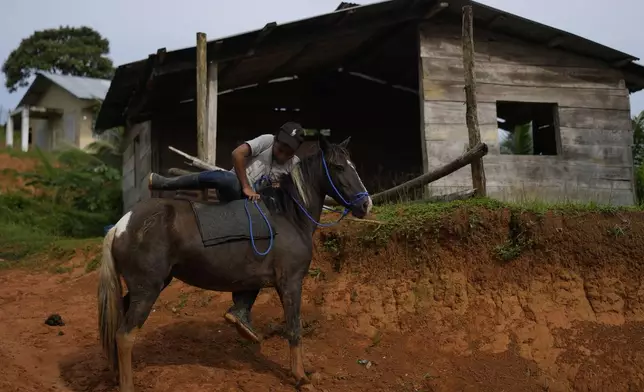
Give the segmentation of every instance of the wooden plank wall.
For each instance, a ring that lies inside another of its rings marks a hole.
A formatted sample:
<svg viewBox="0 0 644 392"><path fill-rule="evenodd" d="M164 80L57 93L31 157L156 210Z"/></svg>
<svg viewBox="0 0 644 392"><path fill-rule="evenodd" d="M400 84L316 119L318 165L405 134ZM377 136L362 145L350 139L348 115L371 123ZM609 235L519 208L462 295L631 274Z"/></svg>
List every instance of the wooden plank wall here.
<svg viewBox="0 0 644 392"><path fill-rule="evenodd" d="M475 26L475 49L478 110L482 141L488 144L490 151L484 160L489 196L506 200L537 199L553 201L574 200L629 205L634 203L631 144L632 140L629 96L621 72L594 60L496 35ZM446 23L428 24L419 27L424 120L423 136L426 143L426 171L440 166L454 159L466 149L468 138L465 120L464 85L460 26ZM560 138L561 154L556 156L532 156L500 155L496 117L496 100L557 103L559 107ZM443 194L471 187L471 172L468 166L432 184L432 193Z"/></svg>
<svg viewBox="0 0 644 392"><path fill-rule="evenodd" d="M148 188L148 179L151 169L152 156L151 139L151 124L149 120L145 122L136 124L126 131L127 148L124 153L123 160L123 173L122 188L123 194L124 212L126 212L137 202L151 197Z"/></svg>

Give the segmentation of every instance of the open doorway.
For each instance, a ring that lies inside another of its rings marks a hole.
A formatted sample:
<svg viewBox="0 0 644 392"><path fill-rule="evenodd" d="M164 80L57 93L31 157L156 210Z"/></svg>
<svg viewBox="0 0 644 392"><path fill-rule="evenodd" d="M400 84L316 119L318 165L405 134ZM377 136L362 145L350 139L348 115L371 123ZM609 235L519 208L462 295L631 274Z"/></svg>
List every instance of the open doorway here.
<svg viewBox="0 0 644 392"><path fill-rule="evenodd" d="M350 55L337 67L316 70L277 81L231 92L219 96L217 162L224 167L231 167L230 151L241 142L264 133L272 133L285 121L298 121L307 129L329 130L331 141L338 143L351 136L349 149L366 187L373 193L395 186L422 173L422 150L420 140L421 115L418 94L418 51L415 26L410 25L388 38L385 44L357 57ZM297 155L308 154L314 146L308 142Z"/></svg>

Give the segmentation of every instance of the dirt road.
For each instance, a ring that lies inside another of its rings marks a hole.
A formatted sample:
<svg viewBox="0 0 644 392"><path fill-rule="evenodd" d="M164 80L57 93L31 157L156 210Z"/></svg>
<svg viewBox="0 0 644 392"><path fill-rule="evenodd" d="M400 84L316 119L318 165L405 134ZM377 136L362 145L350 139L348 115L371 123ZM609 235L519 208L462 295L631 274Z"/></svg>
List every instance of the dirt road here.
<svg viewBox="0 0 644 392"><path fill-rule="evenodd" d="M491 391L644 391L644 281L640 265L644 251L644 219L641 215L598 217L547 217L531 226L535 243L512 262L500 263L494 255L508 236L508 215L501 212L477 217L480 227L472 229L472 215L456 216L439 234L439 241L402 242L394 239L386 249L358 249L357 240L336 240L334 255L323 249L324 238L318 243L311 275L306 281L304 303L306 364L314 374L319 391ZM115 379L108 371L98 345L96 311L96 273L83 273L83 260L71 260L72 271L61 274L21 271L0 272L0 391L117 391ZM229 305L230 295L200 291L175 281L163 292L134 347L135 383L139 391L294 391L288 372L288 348L280 336L268 336L260 346L243 342L221 316ZM278 300L271 290L264 291L253 311L255 324L266 334L282 323L282 315ZM66 325L57 327L45 325L44 320L53 312L61 315ZM339 258L343 260L341 272L336 272Z"/></svg>

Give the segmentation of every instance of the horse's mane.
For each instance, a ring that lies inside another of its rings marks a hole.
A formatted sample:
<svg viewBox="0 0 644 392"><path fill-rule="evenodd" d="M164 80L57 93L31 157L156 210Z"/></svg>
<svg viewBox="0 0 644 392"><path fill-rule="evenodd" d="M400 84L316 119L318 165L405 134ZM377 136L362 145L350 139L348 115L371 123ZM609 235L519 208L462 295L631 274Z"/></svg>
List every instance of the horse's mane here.
<svg viewBox="0 0 644 392"><path fill-rule="evenodd" d="M313 197L319 196L313 193L319 190L310 185L320 183L320 181L325 174L322 165L322 153L319 148L317 151L301 159L294 169L292 173L280 175L276 180L280 186L276 187L268 186L258 192L262 197L262 199L271 213L282 215L290 219L295 223L306 224L310 222L307 216L293 200L294 197L302 207L308 208ZM324 153L324 157L327 163L332 162L340 162L347 157L347 150L339 145L329 143Z"/></svg>

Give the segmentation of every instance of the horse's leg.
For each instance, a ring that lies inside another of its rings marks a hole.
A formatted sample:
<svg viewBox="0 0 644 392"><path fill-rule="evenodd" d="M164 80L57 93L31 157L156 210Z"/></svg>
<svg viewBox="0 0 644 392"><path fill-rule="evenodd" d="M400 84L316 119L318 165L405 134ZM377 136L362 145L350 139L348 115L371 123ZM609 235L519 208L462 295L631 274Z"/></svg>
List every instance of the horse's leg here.
<svg viewBox="0 0 644 392"><path fill-rule="evenodd" d="M227 321L235 326L239 334L243 337L258 344L261 340L252 326L250 315L251 309L259 293L259 290L249 290L245 291L233 292L232 295L234 304L227 312L224 316Z"/></svg>
<svg viewBox="0 0 644 392"><path fill-rule="evenodd" d="M132 367L132 349L136 335L148 317L156 300L163 289L168 285L165 283L152 288L150 284L142 285L133 285L133 290L129 290L129 307L125 315L124 320L117 332L116 341L118 349L120 392L134 392L134 387ZM170 279L165 281L169 284Z"/></svg>
<svg viewBox="0 0 644 392"><path fill-rule="evenodd" d="M313 390L314 389L305 373L303 359L303 350L301 340L301 322L300 315L302 287L302 277L290 278L284 282L277 285L277 290L283 306L286 323L286 333L289 344L290 354L291 371L297 382L296 386L298 389Z"/></svg>
<svg viewBox="0 0 644 392"><path fill-rule="evenodd" d="M129 290L123 298L123 310L126 314L129 309L130 303L130 295ZM170 284L174 276L170 275L164 282L163 288L160 290L163 291Z"/></svg>

